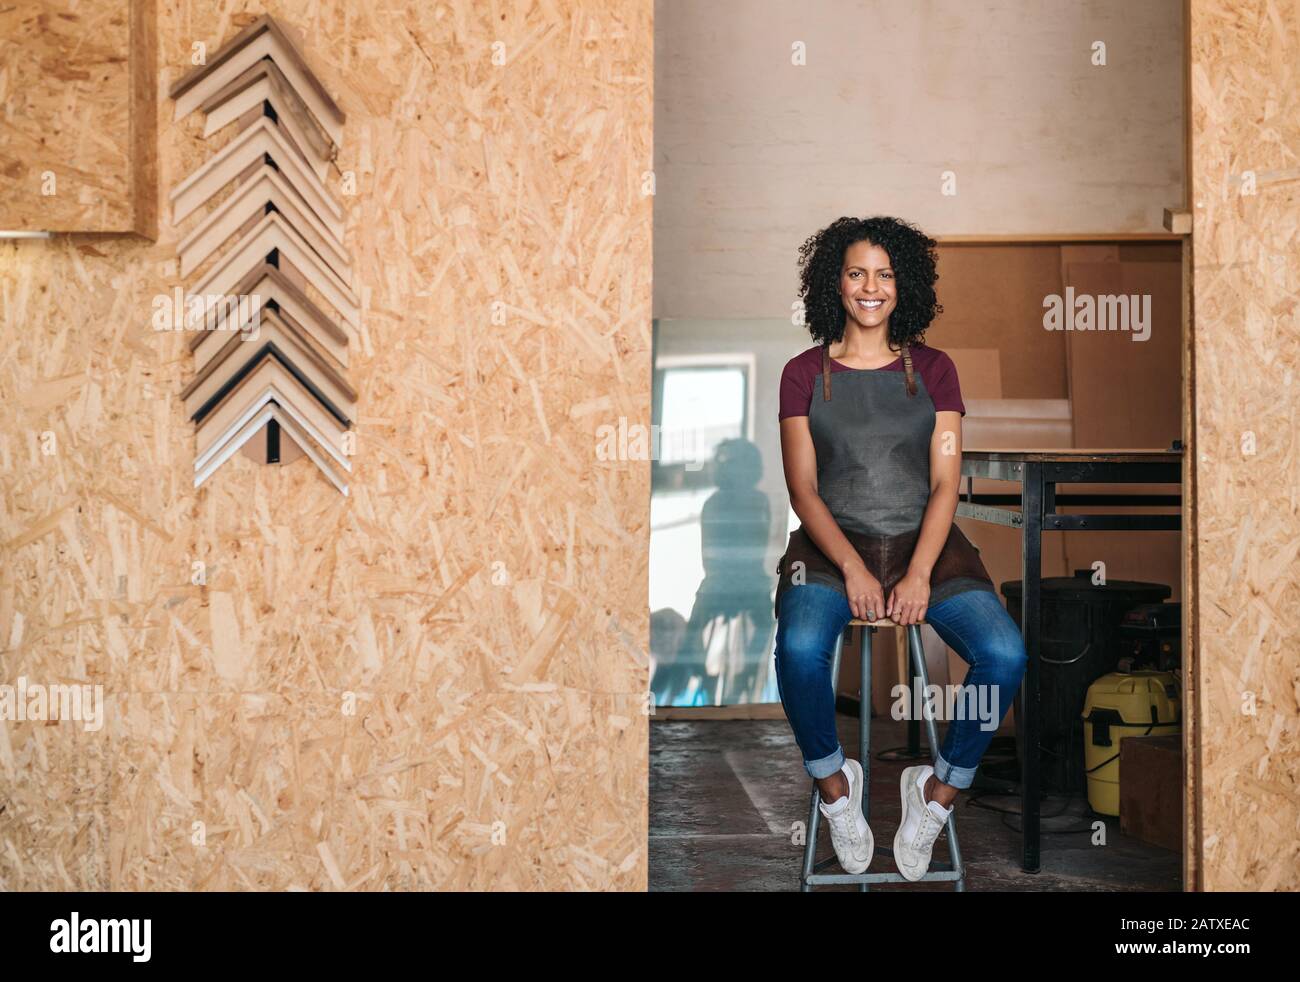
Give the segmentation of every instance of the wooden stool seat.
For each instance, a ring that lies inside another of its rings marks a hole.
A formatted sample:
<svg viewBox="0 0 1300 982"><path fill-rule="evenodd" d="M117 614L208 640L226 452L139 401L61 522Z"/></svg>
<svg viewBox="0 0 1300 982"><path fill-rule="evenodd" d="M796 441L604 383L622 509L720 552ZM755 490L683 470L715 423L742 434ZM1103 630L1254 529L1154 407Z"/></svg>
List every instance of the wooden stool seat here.
<svg viewBox="0 0 1300 982"><path fill-rule="evenodd" d="M878 619L874 621L870 621L854 618L849 621L849 626L865 626L875 628L903 628L913 625L905 625L899 624L888 618ZM916 626L921 626L927 623L924 618L917 622Z"/></svg>

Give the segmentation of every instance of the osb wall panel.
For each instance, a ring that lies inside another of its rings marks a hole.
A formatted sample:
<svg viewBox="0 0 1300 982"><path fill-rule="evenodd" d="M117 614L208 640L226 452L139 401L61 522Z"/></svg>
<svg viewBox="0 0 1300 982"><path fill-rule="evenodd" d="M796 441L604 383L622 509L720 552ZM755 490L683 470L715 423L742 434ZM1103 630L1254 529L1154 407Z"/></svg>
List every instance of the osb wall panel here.
<svg viewBox="0 0 1300 982"><path fill-rule="evenodd" d="M349 116L330 188L344 205L364 311L349 374L361 394L351 497L341 497L306 459L278 468L235 455L199 492L192 489L194 434L177 397L193 370L184 335L150 329L151 300L180 285L174 247L201 215L174 229L165 213L159 243L70 237L0 246L0 549L0 680L102 684L109 717L102 731L34 722L0 724L0 889L645 889L646 877L648 463L597 458L598 427L649 422L650 200L641 191L651 156L652 2L645 0L595 5L376 2L219 3L176 0L159 4L160 184L169 190L231 136L201 139L201 115L173 124L166 88L186 70L196 40L212 51L263 11L298 29L306 58Z"/></svg>
<svg viewBox="0 0 1300 982"><path fill-rule="evenodd" d="M0 10L0 229L97 232L136 232L151 238L156 234L155 146L153 87L155 0L80 2L73 0L25 0Z"/></svg>
<svg viewBox="0 0 1300 982"><path fill-rule="evenodd" d="M1295 322L1300 291L1300 175L1294 154L1300 140L1300 2L1292 0L1227 5L1209 0L1191 0L1191 46L1195 423L1197 624L1199 659L1196 682L1200 728L1193 778L1199 789L1199 828L1193 828L1194 865L1206 890L1297 890L1300 885L1300 597L1297 490L1300 486L1300 449L1296 437L1300 333Z"/></svg>

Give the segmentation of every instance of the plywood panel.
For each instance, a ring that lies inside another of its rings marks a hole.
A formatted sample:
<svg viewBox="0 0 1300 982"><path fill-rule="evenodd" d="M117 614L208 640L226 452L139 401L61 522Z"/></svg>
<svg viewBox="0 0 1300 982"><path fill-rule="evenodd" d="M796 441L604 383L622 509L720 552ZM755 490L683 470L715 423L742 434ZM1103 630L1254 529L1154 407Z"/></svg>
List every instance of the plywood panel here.
<svg viewBox="0 0 1300 982"><path fill-rule="evenodd" d="M1300 450L1296 436L1300 332L1295 328L1300 285L1300 182L1296 178L1294 148L1300 144L1300 9L1295 2L1229 6L1208 0L1191 0L1191 122L1193 185L1193 418L1189 459L1194 467L1195 548L1190 572L1198 593L1194 629L1199 645L1194 681L1198 728L1192 750L1195 815L1190 839L1200 886L1207 890L1300 890L1300 839L1297 835L1296 789L1300 782L1300 579L1297 575L1300 538L1295 495L1300 487Z"/></svg>
<svg viewBox="0 0 1300 982"><path fill-rule="evenodd" d="M72 0L29 0L0 10L0 135L0 230L132 232L151 238L157 233L155 92L153 84L156 77L155 0L79 2Z"/></svg>
<svg viewBox="0 0 1300 982"><path fill-rule="evenodd" d="M1112 260L1066 262L1064 281L1077 297L1092 297L1098 310L1107 307L1106 297L1128 297L1127 322L1106 325L1108 330L1066 331L1074 446L1119 449L1170 446L1182 433L1180 379L1181 321L1180 264L1176 261L1153 261L1154 255L1139 255L1120 263L1118 247L1111 247L1109 255L1094 258ZM1177 532L1097 532L1063 532L1068 568L1091 568L1094 562L1104 561L1107 579L1130 579L1169 585L1173 602L1181 599L1181 538ZM1177 486L1083 484L1064 485L1059 493L1119 494L1124 493L1178 494ZM1064 510L1079 513L1119 510L1072 506ZM1133 513L1170 513L1177 509L1130 508ZM1146 252L1169 255L1162 246L1146 246ZM1142 309L1149 323L1138 327ZM1069 250L1080 259L1081 249Z"/></svg>
<svg viewBox="0 0 1300 982"><path fill-rule="evenodd" d="M993 348L999 353L1001 384L997 398L1024 399L1056 399L1068 396L1064 336L1042 329L1043 297L1061 292L1060 246L1053 244L1025 245L940 245L937 291L945 310L927 332L927 341L944 350L971 348Z"/></svg>
<svg viewBox="0 0 1300 982"><path fill-rule="evenodd" d="M1179 395L1181 331L1180 267L1176 261L1160 263L1070 263L1066 269L1066 284L1078 297L1091 296L1099 307L1107 307L1105 297L1127 298L1130 322L1114 329L1066 332L1075 446L1116 448L1168 447L1181 433L1181 408ZM1149 329L1140 329L1133 308L1140 306L1148 313Z"/></svg>
<svg viewBox="0 0 1300 982"><path fill-rule="evenodd" d="M160 9L161 91L184 73L195 41L212 50L264 11L299 30L298 44L347 114L346 135L326 183L343 204L363 310L348 371L361 405L350 497L342 499L307 460L267 467L237 455L200 491L190 488L195 437L178 395L195 370L185 334L151 329L152 302L181 284L175 246L204 216L164 226L159 243L76 238L0 243L0 680L80 678L111 693L107 738L44 726L10 729L0 766L14 793L0 823L0 889L491 889L645 889L646 875L648 461L596 457L598 427L650 422L650 207L640 180L651 152L652 3L634 0L580 10L557 4L489 10L467 0L430 6L406 0L215 5L183 0ZM211 154L200 113L174 124L163 110L160 184L170 188Z"/></svg>

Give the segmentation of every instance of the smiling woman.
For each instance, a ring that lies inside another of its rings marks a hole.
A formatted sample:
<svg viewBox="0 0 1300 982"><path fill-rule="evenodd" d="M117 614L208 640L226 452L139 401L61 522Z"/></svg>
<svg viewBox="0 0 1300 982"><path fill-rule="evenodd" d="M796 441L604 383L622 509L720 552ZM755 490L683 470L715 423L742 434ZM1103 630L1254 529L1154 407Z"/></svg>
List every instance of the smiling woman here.
<svg viewBox="0 0 1300 982"><path fill-rule="evenodd" d="M817 783L836 854L845 871L858 874L870 865L874 839L861 810L865 771L857 761L847 760L836 735L833 681L829 671L836 641L850 620L890 618L902 626L926 622L972 667L964 682L989 702L992 727L973 719L952 720L935 764L906 768L902 780L902 821L894 841L894 856L902 877L914 881L926 875L932 848L960 788L971 787L977 766L1022 679L1026 658L1019 631L1000 602L977 551L953 523L960 475L962 402L956 368L948 354L923 344L924 332L941 308L936 299L935 242L913 226L893 218L840 219L807 240L800 250L801 278L810 334L819 344L788 361L782 374L779 412L784 473L793 509L801 520L777 569L775 662L779 692L807 770Z"/></svg>
<svg viewBox="0 0 1300 982"><path fill-rule="evenodd" d="M936 297L936 243L911 224L887 216L862 219L844 217L809 237L799 249L800 283L808 327L813 340L820 343L845 341L846 313L858 329L887 328L878 340L879 347L923 343L925 329L943 310ZM842 344L831 355L838 358L845 351ZM869 305L871 300L882 301L876 308ZM863 338L852 338L856 346Z"/></svg>

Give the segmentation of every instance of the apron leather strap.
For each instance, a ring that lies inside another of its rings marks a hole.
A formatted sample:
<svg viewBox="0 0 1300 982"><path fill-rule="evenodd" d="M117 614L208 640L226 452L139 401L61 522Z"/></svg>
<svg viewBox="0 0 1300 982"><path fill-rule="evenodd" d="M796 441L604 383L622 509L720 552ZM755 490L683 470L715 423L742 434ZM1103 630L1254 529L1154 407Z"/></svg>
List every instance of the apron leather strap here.
<svg viewBox="0 0 1300 982"><path fill-rule="evenodd" d="M831 401L831 365L829 353L829 343L823 343L821 350L822 372L823 385L822 385L824 401ZM915 396L917 390L915 382L909 345L904 344L902 348L907 391L910 396Z"/></svg>

